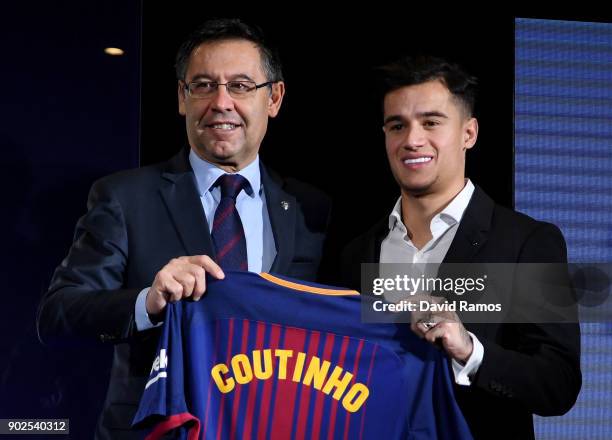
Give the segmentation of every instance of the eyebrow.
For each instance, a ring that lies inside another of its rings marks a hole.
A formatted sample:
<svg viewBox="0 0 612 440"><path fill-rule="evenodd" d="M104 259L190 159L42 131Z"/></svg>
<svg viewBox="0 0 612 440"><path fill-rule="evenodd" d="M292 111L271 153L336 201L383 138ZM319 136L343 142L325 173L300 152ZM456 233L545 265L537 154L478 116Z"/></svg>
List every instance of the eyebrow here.
<svg viewBox="0 0 612 440"><path fill-rule="evenodd" d="M436 117L448 119L448 115L442 112L438 111L428 111L426 112L417 113L417 118L427 118ZM391 122L401 122L405 120L401 115L391 115L384 119L384 125L385 125Z"/></svg>
<svg viewBox="0 0 612 440"><path fill-rule="evenodd" d="M241 73L230 77L229 81L235 81L244 80L256 82L253 79L246 74ZM206 74L197 74L192 78L190 82L201 80L207 80L217 82L208 75Z"/></svg>
<svg viewBox="0 0 612 440"><path fill-rule="evenodd" d="M420 118L438 117L448 119L448 117L445 113L438 111L427 111L429 112L425 112L419 113L416 115Z"/></svg>
<svg viewBox="0 0 612 440"><path fill-rule="evenodd" d="M403 121L403 118L399 115L391 115L384 119L384 124L382 125L385 125L391 122L399 122Z"/></svg>

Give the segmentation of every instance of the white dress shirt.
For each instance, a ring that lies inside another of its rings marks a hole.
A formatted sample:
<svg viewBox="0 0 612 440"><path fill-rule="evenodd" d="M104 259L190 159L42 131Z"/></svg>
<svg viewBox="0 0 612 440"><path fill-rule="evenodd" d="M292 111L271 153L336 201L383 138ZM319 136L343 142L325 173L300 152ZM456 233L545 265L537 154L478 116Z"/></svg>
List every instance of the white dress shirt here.
<svg viewBox="0 0 612 440"><path fill-rule="evenodd" d="M475 188L470 180L466 178L466 184L459 194L439 213L434 216L430 224L432 239L420 249L415 246L408 235L408 231L402 220L401 197L397 201L389 217L389 233L381 244L380 263L442 263L456 234L459 224L473 194ZM467 362L463 365L453 359L452 364L456 384L467 386L471 385L471 379L481 365L484 355L484 349L481 343L473 333L468 332L473 342L473 351Z"/></svg>

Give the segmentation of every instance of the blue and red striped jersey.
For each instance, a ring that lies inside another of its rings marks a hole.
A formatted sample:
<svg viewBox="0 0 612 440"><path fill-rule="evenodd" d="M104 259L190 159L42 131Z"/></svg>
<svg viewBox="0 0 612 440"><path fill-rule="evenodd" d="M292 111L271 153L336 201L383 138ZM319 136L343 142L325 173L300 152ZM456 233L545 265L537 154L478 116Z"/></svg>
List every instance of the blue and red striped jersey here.
<svg viewBox="0 0 612 440"><path fill-rule="evenodd" d="M454 398L447 360L442 352L415 336L406 324L370 324L361 322L360 294L354 291L300 282L283 277L245 272L227 272L224 280L210 280L205 296L198 302L182 301L168 305L157 354L134 421L150 440L172 433L172 438L201 439L287 439L394 439L399 438L432 439L472 439L471 434Z"/></svg>

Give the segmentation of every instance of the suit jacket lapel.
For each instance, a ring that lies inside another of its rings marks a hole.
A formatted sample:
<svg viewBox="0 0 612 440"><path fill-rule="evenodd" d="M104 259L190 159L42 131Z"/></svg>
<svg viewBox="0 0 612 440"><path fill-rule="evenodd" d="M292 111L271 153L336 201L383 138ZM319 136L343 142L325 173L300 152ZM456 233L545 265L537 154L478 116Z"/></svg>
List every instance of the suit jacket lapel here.
<svg viewBox="0 0 612 440"><path fill-rule="evenodd" d="M266 199L266 203L276 248L277 253L270 271L278 273L287 273L291 264L294 254L297 207L296 198L282 190L282 182L278 176L274 175L267 171L264 165L260 162L261 177Z"/></svg>
<svg viewBox="0 0 612 440"><path fill-rule="evenodd" d="M487 240L491 222L494 207L494 203L480 187L476 186L475 190L458 227L456 234L446 255L443 262L448 263L456 263L472 261L474 256Z"/></svg>
<svg viewBox="0 0 612 440"><path fill-rule="evenodd" d="M443 263L473 263L476 255L488 239L495 204L480 187L476 186L475 190L461 221L456 234L447 253L438 273L438 277L454 277L467 275L463 268L457 273L458 267L450 268ZM476 333L481 337L486 337L491 327L483 324L466 322L465 326L468 330ZM464 300L473 303L479 296L464 295ZM469 272L473 277L479 273L477 268L471 268ZM460 319L465 322L464 312L458 312ZM471 270L477 270L472 274Z"/></svg>
<svg viewBox="0 0 612 440"><path fill-rule="evenodd" d="M374 263L380 263L380 255L382 242L389 233L389 220L388 216L378 222L371 230L370 239L366 242L366 246L364 250L364 255L363 262Z"/></svg>
<svg viewBox="0 0 612 440"><path fill-rule="evenodd" d="M208 255L215 259L214 249L205 215L198 192L195 177L188 160L189 148L182 150L168 162L168 166L162 174L163 180L160 189L161 196L188 255Z"/></svg>

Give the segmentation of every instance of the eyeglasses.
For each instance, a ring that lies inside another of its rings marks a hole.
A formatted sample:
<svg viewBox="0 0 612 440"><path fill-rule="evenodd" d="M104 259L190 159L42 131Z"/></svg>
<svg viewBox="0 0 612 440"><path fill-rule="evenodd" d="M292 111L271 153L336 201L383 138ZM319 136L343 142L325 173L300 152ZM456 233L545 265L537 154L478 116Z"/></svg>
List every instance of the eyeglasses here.
<svg viewBox="0 0 612 440"><path fill-rule="evenodd" d="M220 83L213 81L193 81L185 85L184 88L186 90L190 97L199 99L212 97L217 91L219 86L225 86L231 97L238 98L244 98L253 94L257 89L268 86L276 82L277 81L270 81L258 84L252 81L244 80L239 81L229 81L226 83Z"/></svg>

